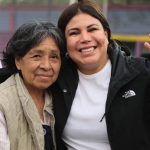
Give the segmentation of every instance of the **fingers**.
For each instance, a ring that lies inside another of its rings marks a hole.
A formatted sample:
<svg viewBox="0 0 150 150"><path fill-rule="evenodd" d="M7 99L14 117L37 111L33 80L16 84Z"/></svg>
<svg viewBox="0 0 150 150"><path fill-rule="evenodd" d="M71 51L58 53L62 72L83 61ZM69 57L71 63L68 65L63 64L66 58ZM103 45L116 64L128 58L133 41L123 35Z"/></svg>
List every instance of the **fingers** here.
<svg viewBox="0 0 150 150"><path fill-rule="evenodd" d="M144 45L144 46L150 53L150 43L149 42L145 42ZM149 36L150 38L150 33Z"/></svg>

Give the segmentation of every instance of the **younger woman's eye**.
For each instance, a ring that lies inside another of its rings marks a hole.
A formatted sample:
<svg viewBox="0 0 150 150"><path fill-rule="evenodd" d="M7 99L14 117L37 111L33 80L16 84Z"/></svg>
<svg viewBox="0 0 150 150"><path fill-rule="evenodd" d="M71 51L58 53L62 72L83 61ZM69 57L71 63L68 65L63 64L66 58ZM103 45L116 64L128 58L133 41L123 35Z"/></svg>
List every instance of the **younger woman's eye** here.
<svg viewBox="0 0 150 150"><path fill-rule="evenodd" d="M79 33L77 31L73 31L69 33L70 36L77 35Z"/></svg>
<svg viewBox="0 0 150 150"><path fill-rule="evenodd" d="M95 28L89 28L88 31L91 32L99 29Z"/></svg>

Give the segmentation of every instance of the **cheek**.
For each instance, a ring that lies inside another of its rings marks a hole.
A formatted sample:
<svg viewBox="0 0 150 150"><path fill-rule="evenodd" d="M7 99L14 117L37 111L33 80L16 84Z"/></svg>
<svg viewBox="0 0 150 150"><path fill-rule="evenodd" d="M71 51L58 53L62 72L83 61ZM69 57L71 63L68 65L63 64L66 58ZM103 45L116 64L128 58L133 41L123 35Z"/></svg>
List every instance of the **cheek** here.
<svg viewBox="0 0 150 150"><path fill-rule="evenodd" d="M74 49L77 44L76 40L71 38L67 38L67 50L71 50Z"/></svg>
<svg viewBox="0 0 150 150"><path fill-rule="evenodd" d="M103 40L103 45L106 46L108 45L108 39L106 38L104 39Z"/></svg>
<svg viewBox="0 0 150 150"><path fill-rule="evenodd" d="M70 42L67 42L67 51L69 52L72 48L72 46Z"/></svg>
<svg viewBox="0 0 150 150"><path fill-rule="evenodd" d="M101 44L105 46L108 45L109 41L108 43L108 39L107 36L103 36L105 37L99 39L100 42L101 40Z"/></svg>
<svg viewBox="0 0 150 150"><path fill-rule="evenodd" d="M60 69L61 65L61 62L59 63L56 65L57 64L52 65L54 66L52 67L55 73L55 74L59 74Z"/></svg>
<svg viewBox="0 0 150 150"><path fill-rule="evenodd" d="M70 58L74 57L74 54L76 54L76 48L75 44L71 43L68 43L67 47L67 51Z"/></svg>
<svg viewBox="0 0 150 150"><path fill-rule="evenodd" d="M105 32L105 43L108 44L109 43L108 38L107 32Z"/></svg>
<svg viewBox="0 0 150 150"><path fill-rule="evenodd" d="M57 74L59 74L61 66L61 63L57 68Z"/></svg>

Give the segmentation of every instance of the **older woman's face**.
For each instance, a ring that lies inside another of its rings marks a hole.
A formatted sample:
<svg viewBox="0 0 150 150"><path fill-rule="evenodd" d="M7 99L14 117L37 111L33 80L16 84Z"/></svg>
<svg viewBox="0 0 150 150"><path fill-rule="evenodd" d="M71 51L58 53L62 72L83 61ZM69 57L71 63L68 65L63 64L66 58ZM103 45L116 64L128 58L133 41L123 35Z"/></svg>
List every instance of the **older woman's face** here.
<svg viewBox="0 0 150 150"><path fill-rule="evenodd" d="M88 14L81 12L80 12L72 18L66 26L65 35L67 43L67 49L69 56L77 65L80 71L86 74L92 74L97 72L103 68L103 67L106 63L108 59L107 51L108 43L107 33L104 29L102 25L99 20L93 17Z"/></svg>
<svg viewBox="0 0 150 150"><path fill-rule="evenodd" d="M28 89L35 89L42 90L48 88L51 84L55 82L58 76L61 64L60 50L55 42L52 38L48 37L49 38L44 39L39 45L31 49L23 58L19 58L15 60L17 68L22 72L22 74L24 81L25 84Z"/></svg>

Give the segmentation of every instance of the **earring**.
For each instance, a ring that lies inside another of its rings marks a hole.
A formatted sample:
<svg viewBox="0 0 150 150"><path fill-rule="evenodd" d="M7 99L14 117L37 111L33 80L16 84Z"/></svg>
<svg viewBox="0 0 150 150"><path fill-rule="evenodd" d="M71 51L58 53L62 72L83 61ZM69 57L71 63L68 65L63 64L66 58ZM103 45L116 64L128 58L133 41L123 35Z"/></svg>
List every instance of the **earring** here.
<svg viewBox="0 0 150 150"><path fill-rule="evenodd" d="M65 54L65 56L68 60L69 56L69 55L67 51Z"/></svg>

